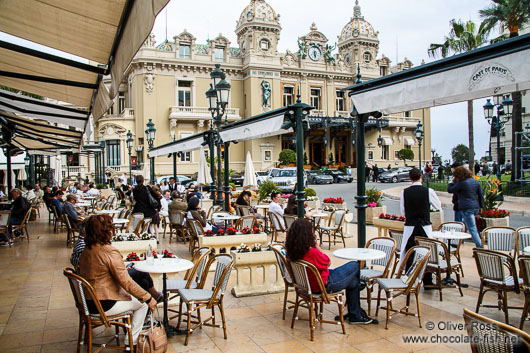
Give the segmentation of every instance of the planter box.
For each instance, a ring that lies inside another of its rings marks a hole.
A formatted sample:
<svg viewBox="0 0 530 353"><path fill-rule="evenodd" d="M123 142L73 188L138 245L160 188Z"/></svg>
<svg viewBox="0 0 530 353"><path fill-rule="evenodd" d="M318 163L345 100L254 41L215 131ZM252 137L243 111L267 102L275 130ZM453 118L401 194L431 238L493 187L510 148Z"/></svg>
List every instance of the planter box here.
<svg viewBox="0 0 530 353"><path fill-rule="evenodd" d="M235 259L234 267L237 271L237 283L232 289L232 294L237 297L260 295L282 292L284 289L284 283L273 251L267 251L240 253L231 250L231 254ZM250 279L249 283L245 283L243 274L247 268L250 272ZM258 274L260 267L263 272ZM274 269L270 268L274 265Z"/></svg>
<svg viewBox="0 0 530 353"><path fill-rule="evenodd" d="M346 209L347 207L347 206L346 202L345 202L341 204L327 203L322 203L322 208L329 207L331 206L332 207L335 209Z"/></svg>
<svg viewBox="0 0 530 353"><path fill-rule="evenodd" d="M484 219L486 223L486 227L499 226L509 226L509 215L508 217L500 218L482 218Z"/></svg>
<svg viewBox="0 0 530 353"><path fill-rule="evenodd" d="M378 218L381 213L387 213L386 206L382 206L380 207L372 207L374 208L368 207L366 209L366 223L369 224L373 224L373 218Z"/></svg>
<svg viewBox="0 0 530 353"><path fill-rule="evenodd" d="M433 230L437 230L444 221L444 217L443 210L439 212L430 212L430 220L432 224L432 228Z"/></svg>
<svg viewBox="0 0 530 353"><path fill-rule="evenodd" d="M393 220L381 219L377 218L373 218L373 225L377 227L378 229L378 236L382 236L383 231L385 236L388 236L388 230L394 230L403 232L404 228L405 222Z"/></svg>
<svg viewBox="0 0 530 353"><path fill-rule="evenodd" d="M157 242L155 238L150 240L125 241L111 242L111 245L120 251L124 259L132 252L136 252L137 254L146 252L151 244L152 249L155 250L157 249Z"/></svg>
<svg viewBox="0 0 530 353"><path fill-rule="evenodd" d="M314 201L306 201L308 209L309 208L311 208L316 209L320 207L320 201L318 200Z"/></svg>
<svg viewBox="0 0 530 353"><path fill-rule="evenodd" d="M230 253L230 249L239 247L243 242L251 247L253 244L258 243L265 246L268 242L267 233L260 233L258 234L241 234L233 235L215 236L207 237L203 236L199 236L198 240L199 244L199 247L209 247L214 249L216 254L219 254L221 249L225 249L225 253Z"/></svg>

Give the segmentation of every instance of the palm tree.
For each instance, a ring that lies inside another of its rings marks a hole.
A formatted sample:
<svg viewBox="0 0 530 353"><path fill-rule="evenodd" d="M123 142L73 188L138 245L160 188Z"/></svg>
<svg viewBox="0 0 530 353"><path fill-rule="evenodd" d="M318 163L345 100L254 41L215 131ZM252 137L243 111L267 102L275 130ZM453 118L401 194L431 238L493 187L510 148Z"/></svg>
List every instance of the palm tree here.
<svg viewBox="0 0 530 353"><path fill-rule="evenodd" d="M428 50L429 56L435 57L439 54L444 58L451 53L457 54L473 50L485 44L487 40L487 35L490 29L485 22L482 22L478 28L473 21L462 22L462 20L457 20L453 19L450 21L451 29L449 35L444 37L444 42L440 44L432 43ZM468 123L469 153L469 169L474 172L474 141L473 118L473 100L467 101Z"/></svg>
<svg viewBox="0 0 530 353"><path fill-rule="evenodd" d="M478 12L483 19L489 29L491 29L498 25L500 26L501 32L507 29L509 32L509 38L517 37L520 28L530 23L530 0L492 0L493 4L489 7ZM522 120L521 116L522 104L521 92L512 92L513 103L512 120L512 145L511 149L512 161L512 168L511 181L515 181L520 172L520 165L515 161L520 161L520 151L515 150L515 146L521 144L520 137L516 132L522 132ZM507 39L507 35L502 35L492 41L497 41Z"/></svg>

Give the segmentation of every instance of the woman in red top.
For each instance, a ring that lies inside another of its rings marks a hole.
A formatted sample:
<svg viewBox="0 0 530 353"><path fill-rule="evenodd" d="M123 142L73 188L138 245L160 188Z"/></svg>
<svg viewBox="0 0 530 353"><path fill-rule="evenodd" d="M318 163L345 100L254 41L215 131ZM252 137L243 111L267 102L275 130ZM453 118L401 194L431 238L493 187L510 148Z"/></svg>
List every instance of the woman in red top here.
<svg viewBox="0 0 530 353"><path fill-rule="evenodd" d="M297 219L288 230L285 245L286 246L287 258L291 261L305 260L313 264L318 269L325 287L328 292L337 292L346 289L346 302L348 310L347 319L350 324L370 324L373 320L367 316L360 307L360 267L358 262L351 261L335 269L328 269L330 262L329 257L321 251L317 244L311 223L305 219ZM319 288L317 280L312 273L308 273L308 277L312 290L318 292Z"/></svg>

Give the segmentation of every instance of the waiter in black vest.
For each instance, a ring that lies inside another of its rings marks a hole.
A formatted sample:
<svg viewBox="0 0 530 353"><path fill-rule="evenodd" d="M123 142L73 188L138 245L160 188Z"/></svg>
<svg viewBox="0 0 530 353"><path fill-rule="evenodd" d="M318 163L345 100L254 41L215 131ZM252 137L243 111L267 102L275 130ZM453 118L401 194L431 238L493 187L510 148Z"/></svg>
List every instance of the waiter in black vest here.
<svg viewBox="0 0 530 353"><path fill-rule="evenodd" d="M402 258L404 258L407 251L415 245L415 237L420 236L427 237L431 237L432 229L430 218L430 208L441 211L441 203L435 192L432 189L422 186L422 172L418 169L414 168L409 171L409 175L412 185L402 191L400 203L401 214L406 218L401 249ZM412 263L413 259L410 257L407 269ZM432 283L426 283L427 285Z"/></svg>

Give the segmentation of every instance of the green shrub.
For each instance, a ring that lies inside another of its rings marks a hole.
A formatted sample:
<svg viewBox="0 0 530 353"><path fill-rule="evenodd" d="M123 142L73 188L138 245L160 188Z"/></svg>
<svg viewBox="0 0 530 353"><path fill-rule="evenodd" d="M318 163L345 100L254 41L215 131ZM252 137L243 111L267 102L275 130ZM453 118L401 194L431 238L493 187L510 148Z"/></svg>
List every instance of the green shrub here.
<svg viewBox="0 0 530 353"><path fill-rule="evenodd" d="M229 186L233 189L235 190L236 189L236 185L233 183L229 183Z"/></svg>
<svg viewBox="0 0 530 353"><path fill-rule="evenodd" d="M312 188L305 188L304 191L305 191L305 195L306 197L313 196L317 196L316 191Z"/></svg>
<svg viewBox="0 0 530 353"><path fill-rule="evenodd" d="M258 197L261 202L263 200L270 196L273 191L277 191L279 192L281 191L272 181L268 180L262 183L258 188Z"/></svg>
<svg viewBox="0 0 530 353"><path fill-rule="evenodd" d="M333 157L333 153L330 153L329 156L328 160L328 164L332 165L335 164L334 158Z"/></svg>
<svg viewBox="0 0 530 353"><path fill-rule="evenodd" d="M290 149L285 149L280 152L279 157L278 159L280 163L284 165L288 165L290 163L296 163L296 152Z"/></svg>
<svg viewBox="0 0 530 353"><path fill-rule="evenodd" d="M104 188L104 184L103 183L99 183L95 186L97 187L95 188L99 190Z"/></svg>
<svg viewBox="0 0 530 353"><path fill-rule="evenodd" d="M308 153L304 152L303 161L304 165L308 165L308 159L307 154Z"/></svg>

